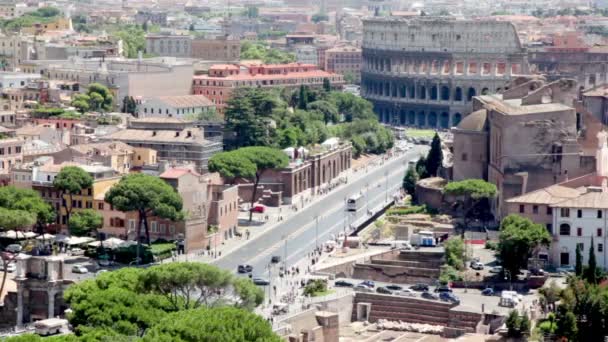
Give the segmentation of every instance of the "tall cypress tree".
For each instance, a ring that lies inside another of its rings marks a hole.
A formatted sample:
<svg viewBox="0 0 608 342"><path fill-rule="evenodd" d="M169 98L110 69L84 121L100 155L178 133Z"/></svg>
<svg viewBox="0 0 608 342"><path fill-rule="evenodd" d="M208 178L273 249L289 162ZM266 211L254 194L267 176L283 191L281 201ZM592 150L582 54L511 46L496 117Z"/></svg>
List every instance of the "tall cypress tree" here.
<svg viewBox="0 0 608 342"><path fill-rule="evenodd" d="M436 133L432 140L431 147L427 156L426 161L426 172L431 176L437 176L438 171L442 164L443 157L441 147L441 141L437 133Z"/></svg>
<svg viewBox="0 0 608 342"><path fill-rule="evenodd" d="M576 257L575 272L576 276L582 276L583 272L583 268L582 253L580 248L578 244L576 247Z"/></svg>
<svg viewBox="0 0 608 342"><path fill-rule="evenodd" d="M596 284L597 282L597 265L594 248L594 241L592 236L591 241L591 245L589 251L589 257L587 271L587 277L588 282L592 284Z"/></svg>

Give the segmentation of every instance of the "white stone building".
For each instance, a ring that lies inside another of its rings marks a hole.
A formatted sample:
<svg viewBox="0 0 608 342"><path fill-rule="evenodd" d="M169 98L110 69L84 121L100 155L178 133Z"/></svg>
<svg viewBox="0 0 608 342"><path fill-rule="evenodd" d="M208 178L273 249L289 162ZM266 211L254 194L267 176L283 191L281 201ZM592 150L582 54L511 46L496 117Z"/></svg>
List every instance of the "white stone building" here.
<svg viewBox="0 0 608 342"><path fill-rule="evenodd" d="M143 101L138 107L139 113L139 117L172 117L176 118L193 117L198 114L215 110L215 105L206 97L202 95L185 95L183 96L163 96L151 98Z"/></svg>

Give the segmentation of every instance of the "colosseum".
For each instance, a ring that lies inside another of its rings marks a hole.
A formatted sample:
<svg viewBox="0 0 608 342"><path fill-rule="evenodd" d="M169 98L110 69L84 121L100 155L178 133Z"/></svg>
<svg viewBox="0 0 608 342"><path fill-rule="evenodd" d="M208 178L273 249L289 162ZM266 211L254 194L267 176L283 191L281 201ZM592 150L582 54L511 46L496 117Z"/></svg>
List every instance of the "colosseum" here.
<svg viewBox="0 0 608 342"><path fill-rule="evenodd" d="M362 83L362 96L372 102L381 122L389 124L436 128L447 128L457 125L464 116L471 112L473 96L498 92L515 75L527 74L529 70L526 51L522 46L513 25L509 22L461 20L442 18L418 17L414 18L374 17L364 20Z"/></svg>

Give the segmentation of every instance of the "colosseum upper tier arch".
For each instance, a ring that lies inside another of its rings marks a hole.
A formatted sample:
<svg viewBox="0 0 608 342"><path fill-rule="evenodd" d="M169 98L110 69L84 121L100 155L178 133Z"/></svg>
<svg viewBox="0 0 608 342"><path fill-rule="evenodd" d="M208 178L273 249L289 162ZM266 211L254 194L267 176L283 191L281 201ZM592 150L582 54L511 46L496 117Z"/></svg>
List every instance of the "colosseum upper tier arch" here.
<svg viewBox="0 0 608 342"><path fill-rule="evenodd" d="M361 95L372 102L381 122L398 125L439 128L448 128L455 125L472 110L472 96L500 92L514 75L528 74L529 70L526 51L521 45L514 27L511 23L485 20L463 20L419 17L413 18L375 17L364 20L362 80Z"/></svg>

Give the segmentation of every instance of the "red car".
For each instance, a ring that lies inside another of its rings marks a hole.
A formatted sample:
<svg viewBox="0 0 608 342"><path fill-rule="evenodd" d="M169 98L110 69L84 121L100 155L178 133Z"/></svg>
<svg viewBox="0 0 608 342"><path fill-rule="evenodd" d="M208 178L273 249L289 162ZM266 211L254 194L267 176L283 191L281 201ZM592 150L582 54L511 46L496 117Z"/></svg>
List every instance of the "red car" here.
<svg viewBox="0 0 608 342"><path fill-rule="evenodd" d="M251 212L258 213L264 213L265 211L265 206L261 205L256 205L250 209Z"/></svg>

